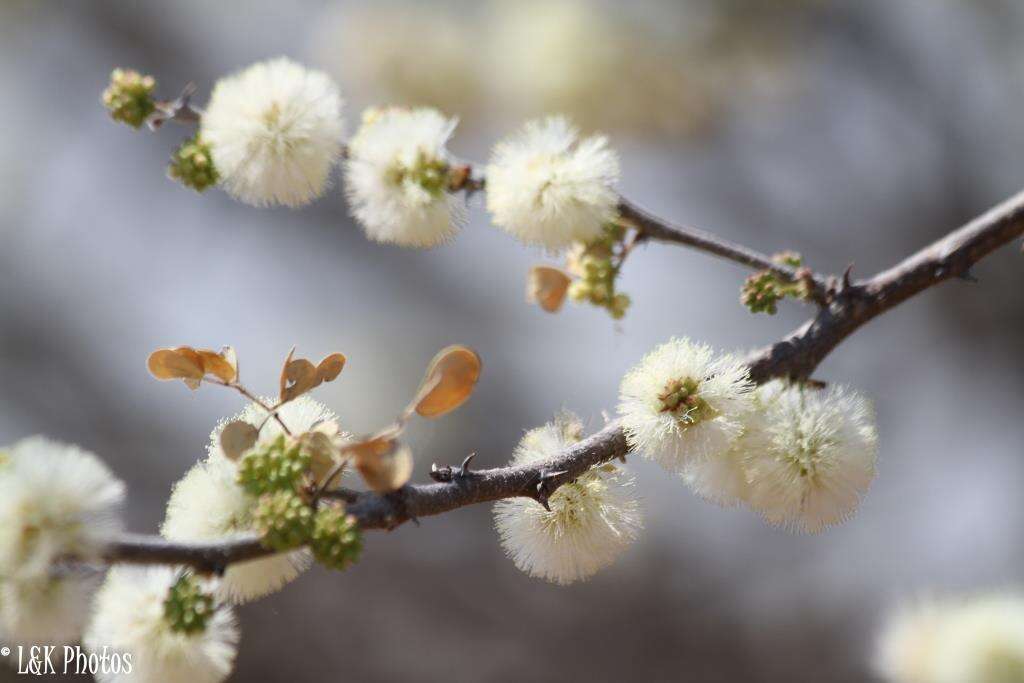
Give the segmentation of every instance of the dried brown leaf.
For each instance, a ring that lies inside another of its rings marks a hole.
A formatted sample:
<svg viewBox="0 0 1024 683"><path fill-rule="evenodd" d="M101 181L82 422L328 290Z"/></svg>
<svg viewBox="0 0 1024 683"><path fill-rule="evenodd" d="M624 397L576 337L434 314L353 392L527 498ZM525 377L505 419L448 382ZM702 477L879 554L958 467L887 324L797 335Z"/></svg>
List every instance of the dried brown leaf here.
<svg viewBox="0 0 1024 683"><path fill-rule="evenodd" d="M322 360L317 367L317 375L321 382L330 382L337 378L343 369L346 362L346 358L344 354L337 352L329 355Z"/></svg>
<svg viewBox="0 0 1024 683"><path fill-rule="evenodd" d="M180 349L162 349L152 352L147 361L147 366L151 374L159 380L187 379L200 380L204 374L202 363L197 354L190 354L182 353Z"/></svg>
<svg viewBox="0 0 1024 683"><path fill-rule="evenodd" d="M258 437L258 431L256 427L249 423L242 421L234 421L225 425L220 435L220 441L221 447L226 457L231 460L238 460L255 445Z"/></svg>
<svg viewBox="0 0 1024 683"><path fill-rule="evenodd" d="M225 383L231 383L235 380L237 375L235 367L231 362L220 353L206 350L199 350L197 353L202 363L204 375L213 375Z"/></svg>
<svg viewBox="0 0 1024 683"><path fill-rule="evenodd" d="M293 359L295 348L293 347L287 357L281 373L279 398L282 403L290 401L315 388L324 382L333 381L341 372L345 364L346 359L344 355L340 353L331 354L324 358L318 366L314 366L311 361L303 358Z"/></svg>
<svg viewBox="0 0 1024 683"><path fill-rule="evenodd" d="M480 376L482 364L476 352L466 346L454 345L441 350L431 361L420 389L413 403L414 411L423 417L434 418L443 415L457 408L470 397Z"/></svg>
<svg viewBox="0 0 1024 683"><path fill-rule="evenodd" d="M548 266L534 266L529 272L527 280L527 302L536 303L545 311L551 313L557 312L563 305L571 280L569 276L560 269Z"/></svg>
<svg viewBox="0 0 1024 683"><path fill-rule="evenodd" d="M411 450L406 446L394 441L387 442L377 442L375 446L386 446L385 450L371 454L366 454L356 459L356 467L368 487L376 492L383 493L394 491L405 485L411 476L413 468L413 460Z"/></svg>

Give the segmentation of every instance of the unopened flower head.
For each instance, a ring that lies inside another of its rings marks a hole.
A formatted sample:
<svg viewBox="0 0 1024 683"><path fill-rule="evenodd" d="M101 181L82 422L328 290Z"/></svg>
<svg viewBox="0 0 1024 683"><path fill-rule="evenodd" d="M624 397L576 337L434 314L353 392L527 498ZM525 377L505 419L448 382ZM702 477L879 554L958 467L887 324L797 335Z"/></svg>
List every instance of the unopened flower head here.
<svg viewBox="0 0 1024 683"><path fill-rule="evenodd" d="M762 514L769 522L812 533L843 521L853 514L874 476L877 456L877 438L873 411L868 401L854 392L841 387L818 390L774 382L759 388L760 401L765 411L764 430L758 447L746 450L745 460L749 489L748 503Z"/></svg>
<svg viewBox="0 0 1024 683"><path fill-rule="evenodd" d="M0 583L0 632L6 642L30 645L64 645L79 641L90 613L92 598L99 583L95 576L88 576L69 570L49 576L22 580L10 580Z"/></svg>
<svg viewBox="0 0 1024 683"><path fill-rule="evenodd" d="M1012 683L1024 680L1024 598L1017 594L996 594L967 598L924 601L901 607L892 614L882 630L876 646L875 667L881 677L890 683Z"/></svg>
<svg viewBox="0 0 1024 683"><path fill-rule="evenodd" d="M167 539L183 541L211 541L235 534L255 531L254 510L257 499L247 493L239 484L235 464L223 457L214 457L197 464L175 485L170 498L161 532ZM299 575L312 562L307 550L300 550L230 565L217 589L219 597L237 604L246 602L278 590Z"/></svg>
<svg viewBox="0 0 1024 683"><path fill-rule="evenodd" d="M642 526L642 517L633 488L634 478L618 465L607 464L594 467L570 483L562 484L549 498L550 511L530 499L517 498L500 501L494 507L495 523L505 550L519 569L530 575L560 584L568 584L591 576L602 568L611 564L636 538ZM574 416L561 415L555 421L527 433L516 450L513 463L519 465L537 464L551 458L580 438L582 426Z"/></svg>
<svg viewBox="0 0 1024 683"><path fill-rule="evenodd" d="M597 136L579 140L578 131L563 117L552 117L529 122L515 135L496 145L487 169L487 206L495 224L528 244L537 244L554 251L568 247L574 242L587 242L598 237L606 224L616 219L618 196L614 188L619 176L618 156L608 146L606 138Z"/></svg>
<svg viewBox="0 0 1024 683"><path fill-rule="evenodd" d="M394 107L385 109L371 109L364 113L362 126L350 142L348 159L345 165L346 192L355 216L371 239L404 246L428 248L448 241L456 235L465 217L464 203L449 190L449 155L445 147L458 122L431 108L408 109Z"/></svg>
<svg viewBox="0 0 1024 683"><path fill-rule="evenodd" d="M623 378L620 389L619 413L630 447L639 453L656 461L669 471L684 475L692 462L722 457L734 446L743 431L745 421L753 407L753 388L748 379L748 370L742 362L730 356L718 356L710 347L683 339L673 339L650 352Z"/></svg>
<svg viewBox="0 0 1024 683"><path fill-rule="evenodd" d="M45 577L53 560L64 555L87 560L97 558L108 537L120 529L119 508L124 496L124 486L97 457L75 446L61 443L37 436L20 441L9 449L9 462L0 469L0 577L24 579Z"/></svg>
<svg viewBox="0 0 1024 683"><path fill-rule="evenodd" d="M280 204L295 207L310 202L324 191L330 171L341 151L343 131L342 100L335 83L324 73L306 68L286 58L279 58L255 64L240 72L222 79L214 86L209 104L201 119L200 136L209 147L223 186L231 195L244 202L258 206Z"/></svg>
<svg viewBox="0 0 1024 683"><path fill-rule="evenodd" d="M171 590L180 578L177 570L169 568L114 567L96 597L95 611L83 641L86 649L92 652L102 652L104 647L132 655L130 673L99 673L96 678L104 683L116 681L175 683L219 683L230 674L235 659L239 635L234 616L228 607L217 608L206 621L204 629L188 631L177 628L167 616L166 604Z"/></svg>

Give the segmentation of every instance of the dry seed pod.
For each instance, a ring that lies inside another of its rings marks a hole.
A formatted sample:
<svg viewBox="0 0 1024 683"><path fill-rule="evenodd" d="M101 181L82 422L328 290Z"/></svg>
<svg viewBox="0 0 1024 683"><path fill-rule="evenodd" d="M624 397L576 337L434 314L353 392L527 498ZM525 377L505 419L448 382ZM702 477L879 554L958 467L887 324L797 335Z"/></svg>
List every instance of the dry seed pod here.
<svg viewBox="0 0 1024 683"><path fill-rule="evenodd" d="M413 460L410 448L395 441L377 441L362 451L363 456L356 456L356 467L369 488L379 493L385 493L397 490L406 484L411 476L413 468Z"/></svg>
<svg viewBox="0 0 1024 683"><path fill-rule="evenodd" d="M220 353L208 350L197 350L187 346L170 349L160 349L152 353L147 360L148 369L154 377L160 380L182 379L190 388L197 389L205 375L213 375L225 383L232 383L237 378L237 367L233 349L227 347Z"/></svg>
<svg viewBox="0 0 1024 683"><path fill-rule="evenodd" d="M319 365L314 366L311 361L301 358L293 360L294 347L289 353L285 361L280 378L280 392L279 396L281 403L290 401L317 387L324 382L330 382L337 378L345 365L346 357L340 353L333 353L324 358Z"/></svg>
<svg viewBox="0 0 1024 683"><path fill-rule="evenodd" d="M563 305L571 280L569 276L560 269L548 266L534 266L529 272L527 282L527 302L537 304L545 311L551 313L557 312Z"/></svg>
<svg viewBox="0 0 1024 683"><path fill-rule="evenodd" d="M258 436L258 429L250 423L238 420L227 424L220 433L220 443L225 456L232 461L236 461L256 444Z"/></svg>
<svg viewBox="0 0 1024 683"><path fill-rule="evenodd" d="M414 411L425 418L435 418L454 410L467 400L472 393L479 378L481 370L481 361L476 352L466 346L454 345L441 350L430 363L421 387L413 404Z"/></svg>
<svg viewBox="0 0 1024 683"><path fill-rule="evenodd" d="M338 462L339 450L330 435L324 431L315 430L301 436L304 446L310 454L311 458L310 468L314 481L318 486L322 484L334 469ZM340 481L341 477L337 476L334 483Z"/></svg>

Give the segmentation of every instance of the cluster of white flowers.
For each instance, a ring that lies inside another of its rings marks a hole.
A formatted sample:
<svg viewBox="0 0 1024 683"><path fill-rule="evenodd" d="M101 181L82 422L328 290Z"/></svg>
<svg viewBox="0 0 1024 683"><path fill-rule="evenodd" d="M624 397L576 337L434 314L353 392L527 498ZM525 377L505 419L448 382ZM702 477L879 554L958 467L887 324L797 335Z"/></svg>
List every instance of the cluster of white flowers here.
<svg viewBox="0 0 1024 683"><path fill-rule="evenodd" d="M236 416L221 422L211 435L208 457L194 466L173 488L161 532L167 539L183 541L208 541L254 530L252 513L256 500L238 484L236 464L223 455L219 440L220 432L228 422L240 420L261 428L259 443L270 442L282 433L279 423L268 416L261 406L252 403ZM238 605L278 590L311 565L310 551L303 549L230 565L218 586L218 597ZM296 433L304 433L323 423L336 421L336 415L309 396L303 396L285 404L278 413L284 423Z"/></svg>
<svg viewBox="0 0 1024 683"><path fill-rule="evenodd" d="M105 542L121 528L119 510L124 494L124 486L97 457L76 447L37 436L25 439L0 452L0 628L7 642L60 645L79 640L87 615L95 581L87 573L53 568L53 562L70 556L85 561L99 561Z"/></svg>
<svg viewBox="0 0 1024 683"><path fill-rule="evenodd" d="M757 388L749 380L743 362L729 355L717 355L710 347L676 338L656 348L625 376L621 385L619 410L629 446L679 476L700 496L723 505L746 503L772 523L813 533L840 522L853 513L873 478L877 453L877 438L869 402L842 387L821 391L776 381Z"/></svg>
<svg viewBox="0 0 1024 683"><path fill-rule="evenodd" d="M549 511L533 500L522 498L507 499L494 504L495 523L505 550L519 569L530 575L560 584L568 584L589 577L615 560L636 538L642 526L642 517L633 487L633 477L620 465L606 464L592 468L572 481L557 488L548 500ZM514 465L533 465L549 460L582 437L582 424L573 415L561 414L552 422L528 432L517 447L513 460Z"/></svg>
<svg viewBox="0 0 1024 683"><path fill-rule="evenodd" d="M901 607L890 616L878 639L875 660L876 670L883 679L892 683L1015 683L1024 680L1024 596L1011 593L997 593L970 598L924 601Z"/></svg>
<svg viewBox="0 0 1024 683"><path fill-rule="evenodd" d="M406 109L394 107L385 109L371 109L364 114L362 126L350 142L348 159L345 165L346 191L355 216L371 240L413 247L429 248L451 240L457 233L465 217L464 203L449 188L449 155L445 147L458 122L428 108Z"/></svg>
<svg viewBox="0 0 1024 683"><path fill-rule="evenodd" d="M619 178L619 158L608 146L606 138L599 136L579 140L579 133L564 117L553 117L542 120L528 122L521 131L496 146L487 169L487 205L495 224L528 244L536 244L552 250L567 248L575 242L586 242L599 236L604 225L615 220L618 197L614 187Z"/></svg>
<svg viewBox="0 0 1024 683"><path fill-rule="evenodd" d="M209 147L223 186L231 195L244 202L255 205L281 204L294 207L308 203L323 193L331 170L341 152L343 141L342 99L336 85L325 73L308 69L283 57L255 64L238 73L217 81L206 110L201 117L200 137Z"/></svg>
<svg viewBox="0 0 1024 683"><path fill-rule="evenodd" d="M83 638L83 643L87 651L101 653L106 649L115 651L122 656L131 655L131 667L118 673L111 670L97 672L97 679L104 683L126 681L138 683L217 683L226 679L233 667L239 636L234 615L229 607L217 606L201 629L185 632L173 628L167 617L165 604L171 589L180 576L179 570L168 567L115 567L109 571L105 582L96 597L93 615Z"/></svg>

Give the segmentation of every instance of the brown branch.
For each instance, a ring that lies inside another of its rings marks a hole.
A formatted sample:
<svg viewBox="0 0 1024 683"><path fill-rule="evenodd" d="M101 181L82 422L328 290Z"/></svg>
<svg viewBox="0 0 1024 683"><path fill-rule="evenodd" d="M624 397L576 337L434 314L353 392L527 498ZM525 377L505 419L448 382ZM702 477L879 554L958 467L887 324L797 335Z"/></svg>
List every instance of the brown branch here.
<svg viewBox="0 0 1024 683"><path fill-rule="evenodd" d="M684 245L758 270L768 270L792 282L808 280L812 299L822 305L828 303L829 283L822 276L775 262L772 258L742 245L734 243L702 230L673 224L646 211L624 197L620 197L618 208L621 218L634 225L643 239L652 239L660 242Z"/></svg>
<svg viewBox="0 0 1024 683"><path fill-rule="evenodd" d="M751 378L760 384L776 376L807 380L821 361L843 340L867 322L923 290L954 277L967 277L970 267L986 255L1024 234L1024 191L952 233L872 278L852 283L846 278L835 289L831 302L812 319L784 339L749 358ZM392 529L408 520L440 514L469 505L514 497L529 496L543 503L551 492L595 465L628 455L629 450L623 430L613 421L598 432L571 447L556 458L541 465L507 467L476 471L461 470L447 481L406 486L393 494L347 493L348 511L356 517L363 529ZM123 536L110 545L105 556L109 562L188 564L205 571L221 571L229 564L269 554L252 534L212 543L176 543L149 536Z"/></svg>

